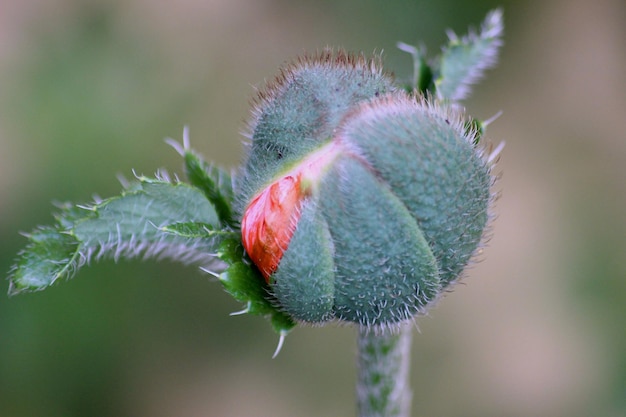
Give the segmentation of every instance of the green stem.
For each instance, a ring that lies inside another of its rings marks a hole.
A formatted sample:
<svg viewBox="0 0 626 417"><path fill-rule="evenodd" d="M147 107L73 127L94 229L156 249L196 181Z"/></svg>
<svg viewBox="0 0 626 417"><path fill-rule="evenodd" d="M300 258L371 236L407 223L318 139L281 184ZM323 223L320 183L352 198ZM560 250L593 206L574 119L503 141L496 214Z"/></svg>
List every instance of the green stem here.
<svg viewBox="0 0 626 417"><path fill-rule="evenodd" d="M397 332L387 332L379 334L364 327L359 327L358 342L358 369L357 392L358 417L410 417L411 391L409 386L410 362L410 351L412 331L412 323L410 322L402 325Z"/></svg>

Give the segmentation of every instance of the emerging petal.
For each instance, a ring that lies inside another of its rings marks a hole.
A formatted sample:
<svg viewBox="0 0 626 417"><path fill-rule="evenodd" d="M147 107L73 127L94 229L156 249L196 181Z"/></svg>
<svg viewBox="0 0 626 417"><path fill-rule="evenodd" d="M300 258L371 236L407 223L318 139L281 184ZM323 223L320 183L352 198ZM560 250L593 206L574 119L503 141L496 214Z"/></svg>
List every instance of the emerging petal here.
<svg viewBox="0 0 626 417"><path fill-rule="evenodd" d="M273 183L254 198L247 208L242 220L242 236L245 250L268 282L270 276L276 269L290 241L298 221L301 202L300 176L287 175Z"/></svg>
<svg viewBox="0 0 626 417"><path fill-rule="evenodd" d="M247 207L242 219L242 238L245 250L264 276L265 280L269 283L269 277L276 271L284 252L288 246L300 217L300 209L304 198L312 194L319 180L342 150L341 145L331 142L311 154L297 165L288 173L272 183L255 196Z"/></svg>

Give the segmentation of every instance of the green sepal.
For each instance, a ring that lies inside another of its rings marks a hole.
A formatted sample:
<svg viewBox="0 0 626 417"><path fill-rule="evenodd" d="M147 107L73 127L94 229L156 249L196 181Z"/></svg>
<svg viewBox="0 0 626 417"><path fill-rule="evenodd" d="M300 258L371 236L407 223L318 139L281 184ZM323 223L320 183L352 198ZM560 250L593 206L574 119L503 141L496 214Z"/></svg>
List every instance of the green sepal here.
<svg viewBox="0 0 626 417"><path fill-rule="evenodd" d="M320 212L318 204L309 200L303 204L300 210L300 217L295 231L276 271L272 276L272 290L275 297L281 301L281 306L295 319L309 323L320 323L330 320L334 317L335 269L333 258L333 243L327 223Z"/></svg>
<svg viewBox="0 0 626 417"><path fill-rule="evenodd" d="M216 255L227 264L226 269L219 275L219 279L227 292L234 298L246 306L243 313L268 317L273 328L278 334L285 334L296 325L292 318L282 311L271 295L270 289L259 272L249 259L244 256L244 250L239 236L222 240Z"/></svg>
<svg viewBox="0 0 626 417"><path fill-rule="evenodd" d="M338 319L357 323L368 326L392 326L424 311L424 307L437 296L440 286L437 264L429 245L413 217L401 201L384 182L377 178L369 166L360 159L352 156L339 158L320 186L320 205L333 239L333 249L335 268L335 315Z"/></svg>
<svg viewBox="0 0 626 417"><path fill-rule="evenodd" d="M468 128L462 115L448 107L398 96L393 99L370 103L346 122L339 133L342 140L354 144L371 164L374 170L412 214L430 245L439 266L440 276L444 287L456 280L479 245L489 216L489 206L492 198L490 188L492 180L489 167L475 146L477 132Z"/></svg>

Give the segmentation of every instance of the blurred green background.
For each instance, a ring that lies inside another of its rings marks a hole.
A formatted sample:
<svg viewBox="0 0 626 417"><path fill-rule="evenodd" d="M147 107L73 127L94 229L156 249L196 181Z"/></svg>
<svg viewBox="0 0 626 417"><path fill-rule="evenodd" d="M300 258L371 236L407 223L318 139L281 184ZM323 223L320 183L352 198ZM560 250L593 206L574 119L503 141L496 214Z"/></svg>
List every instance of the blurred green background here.
<svg viewBox="0 0 626 417"><path fill-rule="evenodd" d="M445 40L446 27L463 34L469 25L478 25L488 10L502 4L505 10L506 42L500 63L465 104L474 116L485 119L503 109L504 115L488 129L488 138L507 142L499 168L503 174L492 241L464 281L426 317L419 319L413 347L413 416L613 417L626 415L626 38L626 4L621 0L428 1L284 0L202 0L162 1L0 0L0 271L7 272L25 239L17 233L51 221L52 201L88 202L94 193L104 197L120 192L116 175L150 174L162 167L179 174L181 160L162 138L180 138L184 124L190 125L192 146L227 168L239 163L248 105L255 92L287 59L330 44L367 52L383 50L387 67L400 78L410 77L410 58L395 48L396 41L423 42L434 55ZM241 307L197 269L168 262L99 262L80 272L77 278L40 293L0 299L0 417L169 416L354 416L355 332L349 327L299 328L291 333L279 357L270 359L278 339L261 318L228 315Z"/></svg>

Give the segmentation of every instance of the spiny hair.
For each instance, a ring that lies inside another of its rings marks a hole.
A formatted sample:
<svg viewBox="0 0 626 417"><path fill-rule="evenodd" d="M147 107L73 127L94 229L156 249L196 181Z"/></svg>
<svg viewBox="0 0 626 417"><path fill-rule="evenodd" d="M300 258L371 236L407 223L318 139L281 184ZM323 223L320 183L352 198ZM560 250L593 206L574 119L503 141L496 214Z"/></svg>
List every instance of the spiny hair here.
<svg viewBox="0 0 626 417"><path fill-rule="evenodd" d="M368 57L362 52L356 53L349 52L343 49L335 49L328 47L321 50L318 50L313 53L306 53L297 57L279 68L278 73L273 80L269 81L261 88L257 90L257 94L251 99L252 113L253 116L248 127L243 133L245 137L249 137L250 128L254 123L258 116L270 101L282 92L283 88L295 79L301 71L316 67L325 68L343 68L353 70L362 70L367 71L374 75L380 75L384 74L393 78L393 74L384 72L382 62L382 55L379 53L375 53Z"/></svg>

